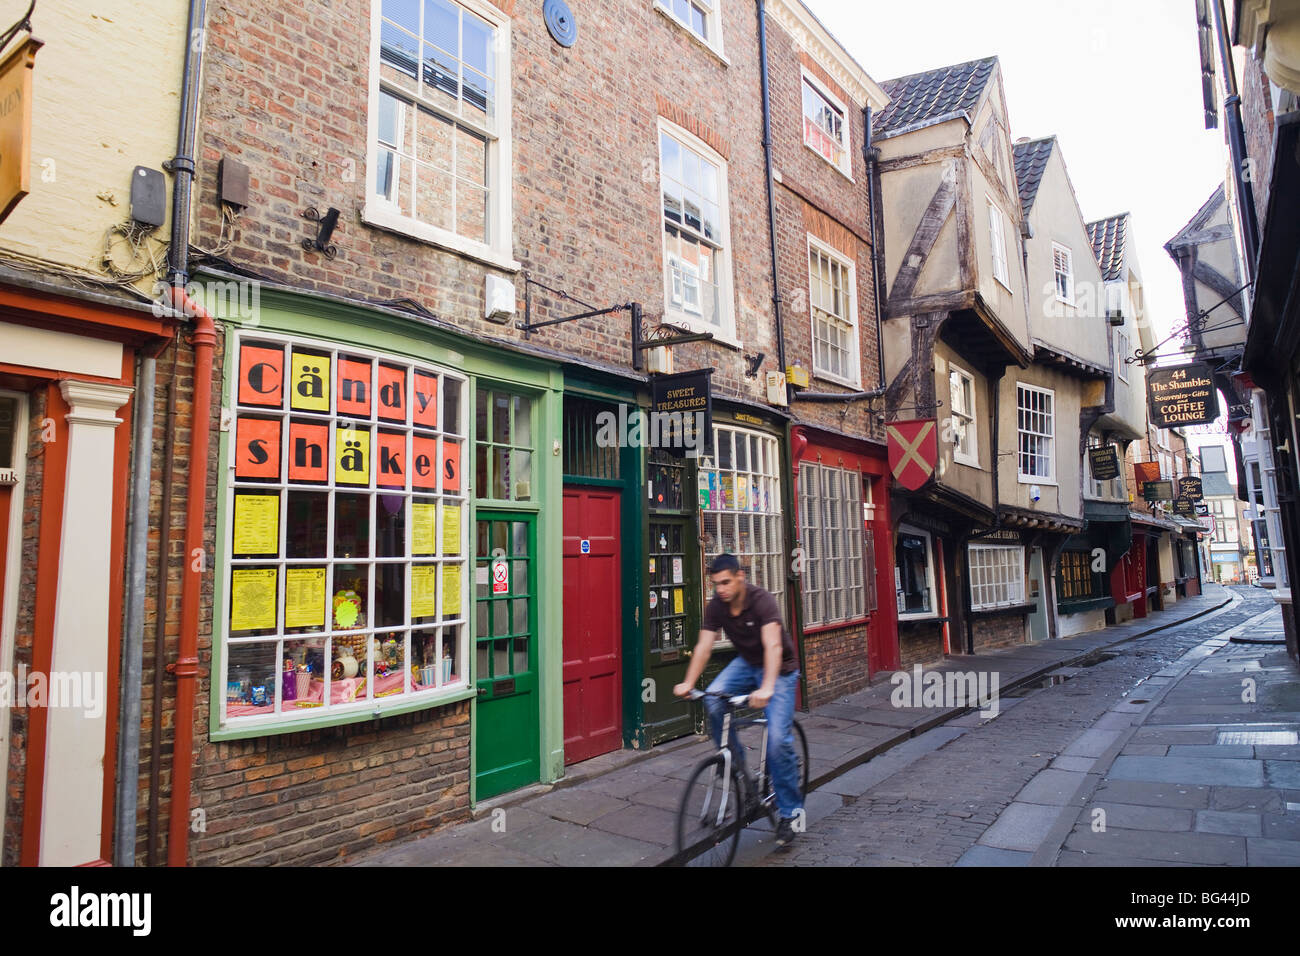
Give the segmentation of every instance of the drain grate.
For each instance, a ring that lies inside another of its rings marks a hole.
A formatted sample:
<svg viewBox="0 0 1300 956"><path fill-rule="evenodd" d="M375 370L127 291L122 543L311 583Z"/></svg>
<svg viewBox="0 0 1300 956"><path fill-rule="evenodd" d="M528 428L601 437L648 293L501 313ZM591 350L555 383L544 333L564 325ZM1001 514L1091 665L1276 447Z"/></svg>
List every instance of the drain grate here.
<svg viewBox="0 0 1300 956"><path fill-rule="evenodd" d="M1294 746L1300 742L1296 731L1222 731L1218 733L1217 745L1263 745Z"/></svg>

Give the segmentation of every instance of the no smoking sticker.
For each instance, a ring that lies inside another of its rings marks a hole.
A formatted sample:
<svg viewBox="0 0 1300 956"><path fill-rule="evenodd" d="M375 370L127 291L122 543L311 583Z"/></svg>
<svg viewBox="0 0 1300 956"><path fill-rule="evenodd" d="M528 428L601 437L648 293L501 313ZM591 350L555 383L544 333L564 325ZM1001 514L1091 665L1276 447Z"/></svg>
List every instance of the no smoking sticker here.
<svg viewBox="0 0 1300 956"><path fill-rule="evenodd" d="M503 594L508 592L509 588L508 567L507 562L503 559L494 559L491 564L492 582L492 594Z"/></svg>

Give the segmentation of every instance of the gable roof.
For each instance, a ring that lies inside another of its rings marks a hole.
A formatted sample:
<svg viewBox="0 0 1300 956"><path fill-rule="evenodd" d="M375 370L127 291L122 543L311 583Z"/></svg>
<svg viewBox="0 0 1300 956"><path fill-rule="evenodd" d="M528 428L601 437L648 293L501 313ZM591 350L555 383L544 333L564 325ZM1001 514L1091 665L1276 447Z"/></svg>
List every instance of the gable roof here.
<svg viewBox="0 0 1300 956"><path fill-rule="evenodd" d="M1087 231L1104 280L1109 281L1122 278L1129 213L1125 212L1086 224Z"/></svg>
<svg viewBox="0 0 1300 956"><path fill-rule="evenodd" d="M1036 140L1022 141L1016 142L1013 147L1015 170L1023 213L1027 218L1033 205L1048 161L1057 138L1053 135Z"/></svg>
<svg viewBox="0 0 1300 956"><path fill-rule="evenodd" d="M1198 244L1203 238L1198 236L1226 199L1226 192L1224 184L1220 183L1208 199L1202 205L1188 223L1165 244L1164 248L1172 255L1174 249L1188 245Z"/></svg>
<svg viewBox="0 0 1300 956"><path fill-rule="evenodd" d="M970 121L998 64L997 56L993 56L888 80L880 85L891 101L875 120L873 133L882 138L907 132L963 115Z"/></svg>

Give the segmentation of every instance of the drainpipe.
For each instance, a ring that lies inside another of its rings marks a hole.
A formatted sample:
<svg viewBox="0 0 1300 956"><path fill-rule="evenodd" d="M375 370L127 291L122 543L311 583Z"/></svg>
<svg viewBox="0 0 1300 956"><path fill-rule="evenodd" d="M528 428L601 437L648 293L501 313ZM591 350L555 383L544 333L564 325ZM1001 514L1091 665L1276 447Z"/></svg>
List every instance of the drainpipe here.
<svg viewBox="0 0 1300 956"><path fill-rule="evenodd" d="M875 317L877 348L878 380L878 394L883 394L886 388L882 336L882 312L885 302L883 285L884 271L883 255L878 243L876 222L879 209L877 190L879 179L879 168L880 150L873 145L873 112L869 105L864 108L865 130L863 154L866 161L869 227L869 236L872 248L873 291L875 296Z"/></svg>
<svg viewBox="0 0 1300 956"><path fill-rule="evenodd" d="M1224 107L1229 145L1233 166L1234 181L1245 249L1245 268L1247 280L1254 281L1259 244L1258 224L1251 183L1244 173L1247 153L1243 128L1240 96L1236 85L1235 66L1229 42L1224 0L1217 0L1214 8L1216 37L1220 53L1225 94Z"/></svg>
<svg viewBox="0 0 1300 956"><path fill-rule="evenodd" d="M114 863L122 867L134 866L137 826L142 678L143 630L155 404L156 354L142 356L136 395L136 425L131 495L131 524L127 545L128 586L124 626L115 810ZM182 76L176 157L164 166L175 175L169 249L169 277L172 285L184 289L187 273L191 185L194 170L193 149L198 99L197 85L203 44L194 40L205 18L205 0L191 0L185 40L186 59ZM165 565L166 541L160 543Z"/></svg>
<svg viewBox="0 0 1300 956"><path fill-rule="evenodd" d="M783 377L787 368L778 275L778 258L772 151L770 97L768 74L767 39L765 13L765 0L758 0L757 5L761 84L762 116L762 142L765 160L765 181L768 210L770 249L772 268L773 301L778 364ZM790 397L791 387L786 381L787 404Z"/></svg>
<svg viewBox="0 0 1300 956"><path fill-rule="evenodd" d="M206 310L187 295L191 189L195 169L193 155L197 131L198 84L202 62L203 43L189 42L205 22L205 0L191 0L186 38L188 54L182 82L181 103L176 156L170 165L175 177L172 217L173 236L169 251L170 300L175 310L194 319L192 338L195 352L194 363L190 455L200 466L191 469L188 480L180 636L177 657L168 667L177 679L169 820L168 865L185 866L188 856L189 807L193 760L193 730L198 662L197 653L202 570L207 565L203 554L208 470L213 353L217 340L215 324Z"/></svg>

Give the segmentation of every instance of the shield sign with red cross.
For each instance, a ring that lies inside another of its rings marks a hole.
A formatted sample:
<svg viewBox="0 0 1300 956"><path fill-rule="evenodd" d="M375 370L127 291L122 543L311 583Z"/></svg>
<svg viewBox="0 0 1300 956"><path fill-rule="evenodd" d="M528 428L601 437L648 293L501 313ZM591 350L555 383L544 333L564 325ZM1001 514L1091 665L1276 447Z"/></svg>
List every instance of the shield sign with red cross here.
<svg viewBox="0 0 1300 956"><path fill-rule="evenodd" d="M936 419L920 419L905 421L897 421L887 425L888 462L893 476L906 490L915 491L928 481L936 466L938 455Z"/></svg>

